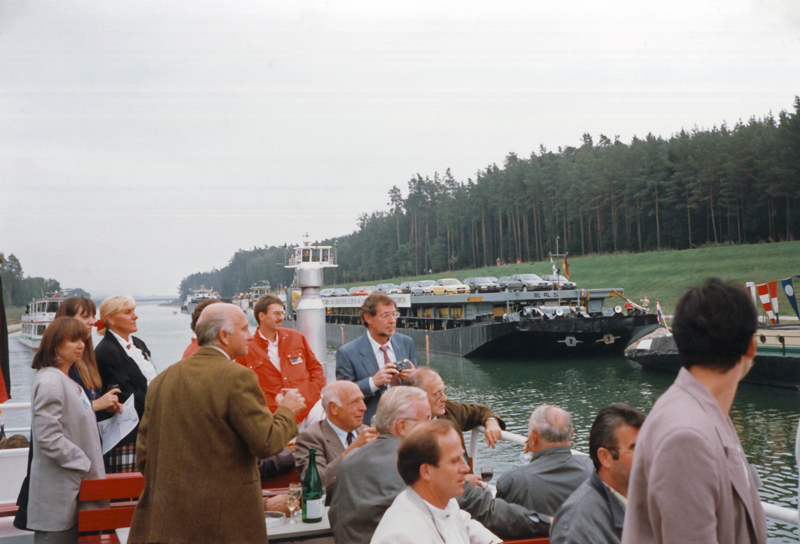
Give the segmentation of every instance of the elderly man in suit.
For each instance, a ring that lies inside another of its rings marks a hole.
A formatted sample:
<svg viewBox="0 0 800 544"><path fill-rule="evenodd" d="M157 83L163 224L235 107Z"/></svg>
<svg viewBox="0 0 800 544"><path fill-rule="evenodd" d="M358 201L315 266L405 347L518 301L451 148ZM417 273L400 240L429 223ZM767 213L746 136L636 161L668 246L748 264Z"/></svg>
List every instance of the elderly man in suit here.
<svg viewBox="0 0 800 544"><path fill-rule="evenodd" d="M748 294L739 286L712 279L701 286L690 290L678 301L673 320L673 332L682 366L675 382L656 402L639 434L631 477L622 543L641 544L660 542L712 542L763 544L767 540L766 521L758 493L760 481L754 468L749 465L729 414L739 382L752 367L756 352L757 311Z"/></svg>
<svg viewBox="0 0 800 544"><path fill-rule="evenodd" d="M634 457L634 449L639 431L645 419L644 414L625 403L614 403L601 409L590 430L590 456L596 471L573 492L558 510L554 519L550 535L550 544L581 544L589 541L598 544L619 544L623 528L630 473Z"/></svg>
<svg viewBox="0 0 800 544"><path fill-rule="evenodd" d="M382 292L374 292L365 299L361 309L361 320L367 331L364 335L342 346L336 353L336 379L355 382L364 394L367 409L363 420L369 425L376 412L380 397L390 388L401 384L416 364L413 339L395 332L398 314L395 301ZM398 371L398 365L408 367ZM409 366L405 360L411 361Z"/></svg>
<svg viewBox="0 0 800 544"><path fill-rule="evenodd" d="M145 485L133 517L128 541L132 543L226 543L265 542L267 537L259 475L255 457L268 457L280 451L298 430L294 416L305 408L304 400L295 389L278 399L278 408L274 415L269 412L254 372L232 362L234 358L245 354L250 336L247 319L241 309L231 304L215 304L206 308L198 320L196 331L200 348L195 354L167 368L151 382L137 441L137 467L145 476Z"/></svg>
<svg viewBox="0 0 800 544"><path fill-rule="evenodd" d="M542 404L533 411L529 420L528 431L527 448L533 455L530 463L502 475L497 481L497 497L508 501L553 516L564 502L594 471L590 457L585 455L572 455L571 442L574 433L570 413L556 406Z"/></svg>
<svg viewBox="0 0 800 544"><path fill-rule="evenodd" d="M295 457L298 471L302 480L308 467L309 451L312 446L316 451L316 463L321 480L327 491L327 501L330 505L335 490L339 467L345 457L376 438L378 434L375 428L363 425L363 417L366 407L363 400L364 396L358 386L352 382L340 380L327 385L322 392L322 403L328 417L312 425L300 434L296 440Z"/></svg>

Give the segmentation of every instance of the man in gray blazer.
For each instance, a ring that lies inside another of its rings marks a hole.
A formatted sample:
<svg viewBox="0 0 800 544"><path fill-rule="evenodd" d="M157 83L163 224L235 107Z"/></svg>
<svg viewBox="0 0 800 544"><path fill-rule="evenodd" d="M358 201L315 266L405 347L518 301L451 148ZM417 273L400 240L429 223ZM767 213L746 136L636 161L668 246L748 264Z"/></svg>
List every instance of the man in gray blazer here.
<svg viewBox="0 0 800 544"><path fill-rule="evenodd" d="M747 292L740 286L711 279L702 286L690 290L678 301L673 320L673 333L683 367L674 383L656 402L639 435L633 465L622 543L688 542L765 543L767 538L766 521L758 493L761 484L756 472L748 463L729 414L739 382L752 367L756 351L757 311Z"/></svg>
<svg viewBox="0 0 800 544"><path fill-rule="evenodd" d="M581 544L588 542L599 544L619 544L622 534L631 467L634 459L634 449L639 431L645 419L644 414L625 403L614 403L601 409L590 430L590 456L596 471L573 492L558 510L553 522L550 537L550 544Z"/></svg>
<svg viewBox="0 0 800 544"><path fill-rule="evenodd" d="M533 456L529 464L501 475L497 483L497 497L533 510L553 516L568 497L584 482L590 477L594 470L590 457L585 455L573 455L571 449L571 441L574 434L570 413L561 408L543 403L533 411L529 420L527 446Z"/></svg>
<svg viewBox="0 0 800 544"><path fill-rule="evenodd" d="M363 417L366 407L363 401L364 396L358 386L351 382L340 380L328 384L322 391L322 403L328 417L313 424L297 437L295 449L295 458L298 471L302 480L308 467L309 451L311 447L316 449L316 464L323 485L327 491L327 503L330 504L335 490L339 467L343 459L349 454L375 439L378 435L374 428L363 425Z"/></svg>
<svg viewBox="0 0 800 544"><path fill-rule="evenodd" d="M381 292L374 292L365 299L361 309L362 324L368 329L364 335L340 347L336 354L336 379L355 382L359 386L364 396L367 408L363 421L369 425L376 412L380 397L392 386L400 385L416 364L413 340L409 337L396 333L397 312L396 303L387 295ZM413 364L400 371L397 366L407 359Z"/></svg>

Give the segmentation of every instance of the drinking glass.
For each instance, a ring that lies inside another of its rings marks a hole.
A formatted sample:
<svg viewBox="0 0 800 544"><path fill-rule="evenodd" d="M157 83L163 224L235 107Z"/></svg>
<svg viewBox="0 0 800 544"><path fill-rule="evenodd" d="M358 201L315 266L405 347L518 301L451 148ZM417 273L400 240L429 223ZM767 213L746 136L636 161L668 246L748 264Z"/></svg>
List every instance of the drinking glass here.
<svg viewBox="0 0 800 544"><path fill-rule="evenodd" d="M288 491L287 506L290 512L289 523L292 524L297 523L295 520L295 514L299 509L302 496L302 485L297 483L293 483L289 485Z"/></svg>
<svg viewBox="0 0 800 544"><path fill-rule="evenodd" d="M490 466L482 466L481 469L481 476L484 482L488 484L488 482L492 479L493 475L493 468Z"/></svg>

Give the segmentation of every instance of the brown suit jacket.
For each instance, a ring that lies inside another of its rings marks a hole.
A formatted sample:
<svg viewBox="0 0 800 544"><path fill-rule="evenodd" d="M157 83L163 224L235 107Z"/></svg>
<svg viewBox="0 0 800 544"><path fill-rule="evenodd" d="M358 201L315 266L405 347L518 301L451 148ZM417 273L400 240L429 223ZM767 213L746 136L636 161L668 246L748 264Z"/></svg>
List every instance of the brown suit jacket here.
<svg viewBox="0 0 800 544"><path fill-rule="evenodd" d="M342 461L342 454L345 448L330 425L327 419L314 423L297 437L295 449L295 458L298 472L302 480L307 469L310 448L316 448L316 463L322 484L326 489L327 497L326 501L330 504L337 480L339 467ZM362 425L358 430L360 431L367 426Z"/></svg>
<svg viewBox="0 0 800 544"><path fill-rule="evenodd" d="M150 385L137 442L137 466L145 478L145 486L134 513L129 538L130 543L264 543L267 537L259 475L256 463L256 457L268 457L281 451L297 430L294 414L286 408L280 407L273 416L267 407L256 377L252 371L229 360L215 348L203 347L196 354L171 366L157 376Z"/></svg>
<svg viewBox="0 0 800 544"><path fill-rule="evenodd" d="M462 432L468 432L481 425L485 425L486 420L490 418L495 418L502 430L505 430L506 426L503 420L496 415L492 410L485 406L474 404L466 404L447 400L445 403L445 413L442 418L451 420ZM463 436L463 434L460 434L462 446L468 454Z"/></svg>
<svg viewBox="0 0 800 544"><path fill-rule="evenodd" d="M757 488L760 483L746 459L731 419L723 413L714 397L685 369L681 369L675 383L658 399L638 435L628 491L628 501L622 538L623 544L698 542L716 542L730 544L764 544L767 538L766 523Z"/></svg>

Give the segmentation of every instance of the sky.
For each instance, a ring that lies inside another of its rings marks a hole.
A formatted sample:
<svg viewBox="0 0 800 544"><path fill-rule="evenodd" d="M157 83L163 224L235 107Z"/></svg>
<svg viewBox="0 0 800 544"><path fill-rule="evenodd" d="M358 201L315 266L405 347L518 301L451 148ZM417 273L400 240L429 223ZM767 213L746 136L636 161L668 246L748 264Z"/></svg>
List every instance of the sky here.
<svg viewBox="0 0 800 544"><path fill-rule="evenodd" d="M64 287L81 287L96 296L125 293L139 296L176 294L183 276L224 266L238 249L300 243L305 232L316 241L354 232L359 215L388 209L388 190L397 185L406 195L408 179L450 170L462 183L513 152L524 158L541 149L580 145L583 133L626 141L651 134L667 138L683 129L708 128L792 110L794 97L800 94L800 3L795 0L567 0L481 1L191 0L0 0L0 251L18 256L26 275L56 278Z"/></svg>

